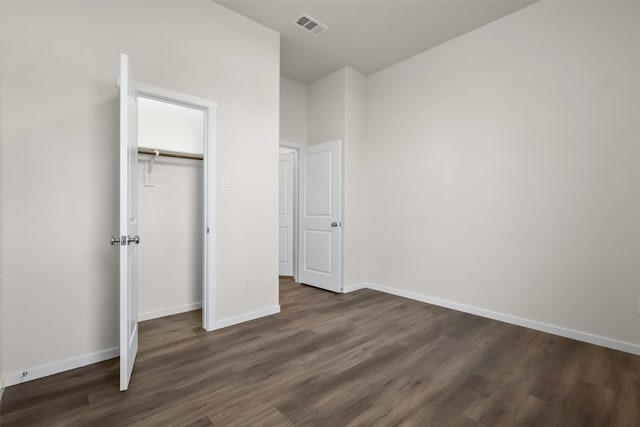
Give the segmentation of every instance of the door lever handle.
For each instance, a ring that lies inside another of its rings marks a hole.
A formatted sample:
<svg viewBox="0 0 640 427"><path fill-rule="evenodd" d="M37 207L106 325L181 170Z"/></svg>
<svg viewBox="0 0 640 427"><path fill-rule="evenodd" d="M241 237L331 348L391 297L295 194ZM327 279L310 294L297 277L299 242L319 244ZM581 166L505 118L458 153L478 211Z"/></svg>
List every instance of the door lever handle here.
<svg viewBox="0 0 640 427"><path fill-rule="evenodd" d="M331 227L340 227L342 226L342 222L332 222L331 225Z"/></svg>
<svg viewBox="0 0 640 427"><path fill-rule="evenodd" d="M122 246L128 245L132 243L139 244L140 242L140 237L138 236L130 237L132 236L126 237L128 236L112 236L110 242L111 245L118 245L118 244Z"/></svg>

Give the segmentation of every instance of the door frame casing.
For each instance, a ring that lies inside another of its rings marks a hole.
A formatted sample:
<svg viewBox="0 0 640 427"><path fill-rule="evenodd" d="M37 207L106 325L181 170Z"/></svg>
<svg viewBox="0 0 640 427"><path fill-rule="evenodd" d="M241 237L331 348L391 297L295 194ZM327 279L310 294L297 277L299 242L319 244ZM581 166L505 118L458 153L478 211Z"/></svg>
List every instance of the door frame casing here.
<svg viewBox="0 0 640 427"><path fill-rule="evenodd" d="M173 91L144 84L136 83L138 96L200 110L204 112L204 132L203 165L204 186L203 191L203 216L204 220L203 227L203 265L202 308L202 324L204 330L211 331L215 329L216 310L216 291L217 287L216 272L216 189L216 120L217 102L204 99Z"/></svg>

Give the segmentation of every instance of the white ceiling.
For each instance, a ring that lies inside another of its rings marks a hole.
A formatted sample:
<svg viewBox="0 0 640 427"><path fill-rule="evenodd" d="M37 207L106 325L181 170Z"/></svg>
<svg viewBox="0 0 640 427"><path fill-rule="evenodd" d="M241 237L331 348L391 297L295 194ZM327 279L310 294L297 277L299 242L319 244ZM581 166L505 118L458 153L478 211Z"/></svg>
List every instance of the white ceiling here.
<svg viewBox="0 0 640 427"><path fill-rule="evenodd" d="M344 66L349 66L365 74L370 74L479 27L529 5L538 0L329 0L321 1L293 0L213 0L218 3L270 28L281 34L281 74L304 83L310 83ZM294 25L292 21L305 12L330 28L319 36L315 36Z"/></svg>

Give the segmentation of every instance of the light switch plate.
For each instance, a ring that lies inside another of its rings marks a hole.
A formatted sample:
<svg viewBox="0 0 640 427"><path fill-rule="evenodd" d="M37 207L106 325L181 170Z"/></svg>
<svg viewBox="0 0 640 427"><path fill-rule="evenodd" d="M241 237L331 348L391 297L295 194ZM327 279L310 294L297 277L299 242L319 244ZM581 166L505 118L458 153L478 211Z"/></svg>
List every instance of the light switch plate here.
<svg viewBox="0 0 640 427"><path fill-rule="evenodd" d="M230 191L231 189L231 187L230 178L225 176L226 177L222 177L222 189L225 191Z"/></svg>

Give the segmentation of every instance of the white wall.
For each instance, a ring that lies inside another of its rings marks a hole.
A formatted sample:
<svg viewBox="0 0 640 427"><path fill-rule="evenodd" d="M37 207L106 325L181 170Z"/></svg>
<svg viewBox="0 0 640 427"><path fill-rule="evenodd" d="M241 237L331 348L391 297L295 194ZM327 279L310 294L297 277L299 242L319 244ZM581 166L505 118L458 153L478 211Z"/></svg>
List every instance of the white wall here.
<svg viewBox="0 0 640 427"><path fill-rule="evenodd" d="M143 97L138 97L138 146L160 150L176 151L185 153L204 154L204 132L205 114L203 110Z"/></svg>
<svg viewBox="0 0 640 427"><path fill-rule="evenodd" d="M314 144L337 140L343 140L345 129L345 78L346 68L343 68L320 79L309 86L308 113L308 144Z"/></svg>
<svg viewBox="0 0 640 427"><path fill-rule="evenodd" d="M343 248L343 286L349 286L366 281L365 266L367 250L366 243L366 230L365 223L367 198L366 197L368 185L365 166L366 146L365 134L366 126L366 76L348 67L345 70L345 105L343 161L344 161L343 182L344 187Z"/></svg>
<svg viewBox="0 0 640 427"><path fill-rule="evenodd" d="M118 279L117 250L107 244L111 235L117 233L118 149L118 107L115 83L120 52L129 53L138 81L218 102L217 124L217 175L230 177L231 191L217 190L217 318L222 319L278 305L277 243L279 71L279 35L207 0L184 2L17 2L0 4L0 61L2 68L4 215L3 255L5 375L118 346ZM250 292L243 292L243 280L250 279Z"/></svg>
<svg viewBox="0 0 640 427"><path fill-rule="evenodd" d="M370 188L367 220L369 233L367 267L369 282L640 345L638 302L640 295L640 169L637 162L640 157L640 4L620 2L541 2L368 77L367 178Z"/></svg>
<svg viewBox="0 0 640 427"><path fill-rule="evenodd" d="M138 185L139 213L139 234L144 237L139 249L139 313L143 320L195 309L202 303L203 233L202 235L203 189L202 162L195 160L163 158L156 160L150 174L147 174L149 156L141 156L139 163ZM153 186L145 186L145 173L148 184L152 182Z"/></svg>
<svg viewBox="0 0 640 427"><path fill-rule="evenodd" d="M308 86L297 81L281 76L280 79L280 139L284 141L294 142L303 144L307 144L308 130L307 124L308 120L307 112L308 106Z"/></svg>

